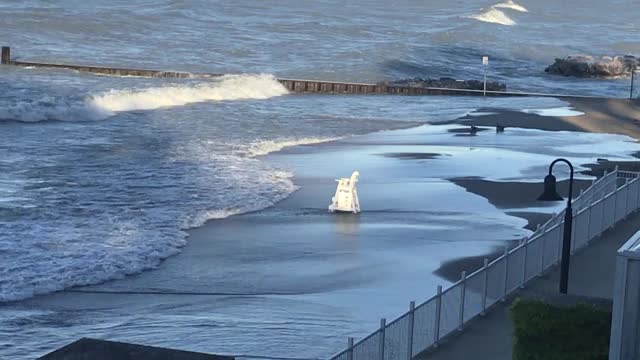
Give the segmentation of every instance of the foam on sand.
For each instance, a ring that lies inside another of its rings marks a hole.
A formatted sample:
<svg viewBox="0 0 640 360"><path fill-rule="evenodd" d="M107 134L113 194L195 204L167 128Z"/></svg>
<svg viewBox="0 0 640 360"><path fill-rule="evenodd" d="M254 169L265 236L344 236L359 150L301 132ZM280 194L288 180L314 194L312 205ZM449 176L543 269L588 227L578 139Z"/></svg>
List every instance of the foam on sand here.
<svg viewBox="0 0 640 360"><path fill-rule="evenodd" d="M308 137L303 138L297 138L273 140L261 140L251 143L247 148L240 151L240 153L244 153L250 157L262 156L270 153L279 151L287 147L302 145L309 145L339 140L339 137L322 138Z"/></svg>

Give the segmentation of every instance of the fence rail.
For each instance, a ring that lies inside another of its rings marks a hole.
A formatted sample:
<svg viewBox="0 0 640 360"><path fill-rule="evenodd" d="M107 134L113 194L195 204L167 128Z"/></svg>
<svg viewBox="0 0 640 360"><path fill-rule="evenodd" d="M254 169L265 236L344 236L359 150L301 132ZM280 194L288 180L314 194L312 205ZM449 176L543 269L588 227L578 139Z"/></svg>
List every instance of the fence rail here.
<svg viewBox="0 0 640 360"><path fill-rule="evenodd" d="M556 214L527 238L523 239L512 249L505 247L505 253L491 262L486 259L483 267L468 275L462 271L461 279L444 290L439 285L436 295L417 306L411 301L409 311L388 324L382 318L380 328L356 343L350 338L346 349L330 358L330 360L409 360L423 351L435 346L444 338L462 329L464 324L481 314L535 277L540 275L559 262L561 253L564 217L564 212ZM617 169L605 174L573 200L574 209L572 240L572 251L577 251L640 207L640 173L621 171Z"/></svg>

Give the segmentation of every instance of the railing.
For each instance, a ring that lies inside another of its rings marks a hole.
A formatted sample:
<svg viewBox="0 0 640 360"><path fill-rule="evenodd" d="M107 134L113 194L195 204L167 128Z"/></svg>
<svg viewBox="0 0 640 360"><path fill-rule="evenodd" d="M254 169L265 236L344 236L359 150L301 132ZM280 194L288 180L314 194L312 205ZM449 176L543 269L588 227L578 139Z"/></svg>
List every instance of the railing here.
<svg viewBox="0 0 640 360"><path fill-rule="evenodd" d="M640 231L638 231L617 251L613 295L613 304L611 328L609 354L609 360L640 360L640 349L637 344L640 336L640 298L638 288L640 281Z"/></svg>
<svg viewBox="0 0 640 360"><path fill-rule="evenodd" d="M382 318L380 328L355 344L349 337L348 348L330 358L330 360L408 360L427 349L434 347L445 337L462 329L463 325L506 297L514 291L559 262L561 251L564 217L562 212L555 215L530 236L511 249L505 248L504 254L491 262L485 259L484 266L471 274L462 273L461 279L443 291L440 285L436 295L416 307L412 301L409 311L388 324ZM640 173L618 171L617 169L595 181L573 201L574 207L572 242L572 251L579 249L640 207Z"/></svg>

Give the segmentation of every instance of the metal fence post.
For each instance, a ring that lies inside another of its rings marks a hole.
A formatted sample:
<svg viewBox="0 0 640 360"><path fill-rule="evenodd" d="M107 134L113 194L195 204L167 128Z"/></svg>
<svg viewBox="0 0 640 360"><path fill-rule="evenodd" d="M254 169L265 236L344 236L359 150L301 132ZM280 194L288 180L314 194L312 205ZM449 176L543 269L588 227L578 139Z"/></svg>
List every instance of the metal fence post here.
<svg viewBox="0 0 640 360"><path fill-rule="evenodd" d="M636 185L637 189L636 193L637 193L636 199L634 207L634 212L638 210L638 206L640 203L640 178L636 178Z"/></svg>
<svg viewBox="0 0 640 360"><path fill-rule="evenodd" d="M348 340L348 345L347 360L353 360L353 351L354 339L353 337L349 337Z"/></svg>
<svg viewBox="0 0 640 360"><path fill-rule="evenodd" d="M526 278L527 266L528 246L528 239L524 237L524 244L523 248L524 250L523 269L523 274L522 276L520 288L524 288L525 286Z"/></svg>
<svg viewBox="0 0 640 360"><path fill-rule="evenodd" d="M613 196L613 220L611 226L610 224L610 228L612 228L615 226L616 220L616 212L618 200L618 196L619 192L618 190L617 183L616 185Z"/></svg>
<svg viewBox="0 0 640 360"><path fill-rule="evenodd" d="M380 322L380 326L379 349L379 354L378 359L380 360L384 360L385 342L385 336L386 320L385 318L381 318Z"/></svg>
<svg viewBox="0 0 640 360"><path fill-rule="evenodd" d="M571 236L570 251L571 255L573 255L575 251L576 247L576 242L575 240L577 232L576 223L577 225L577 215L578 211L576 210L574 215L573 212L573 208L572 210L572 221L571 226L573 231L572 232Z"/></svg>
<svg viewBox="0 0 640 360"><path fill-rule="evenodd" d="M411 360L413 356L413 342L414 330L415 308L415 301L411 301L410 304L409 309L409 313L408 336L408 347L407 360Z"/></svg>
<svg viewBox="0 0 640 360"><path fill-rule="evenodd" d="M580 189L579 196L574 200L581 200L576 204L578 205L573 207L578 211L583 207L584 201L583 197L584 193L584 189Z"/></svg>
<svg viewBox="0 0 640 360"><path fill-rule="evenodd" d="M442 302L442 286L438 285L437 289L436 306L435 322L434 323L434 347L437 347L437 342L438 342L440 338L439 334L440 330L440 322Z"/></svg>
<svg viewBox="0 0 640 360"><path fill-rule="evenodd" d="M508 283L509 263L509 250L508 246L505 246L504 254L505 262L504 284L504 289L503 296L500 301L506 301L506 297L508 290Z"/></svg>
<svg viewBox="0 0 640 360"><path fill-rule="evenodd" d="M544 263L545 257L545 252L546 238L546 234L543 234L540 240L541 242L541 246L540 265L540 270L538 274L538 276L541 276L545 269L544 265L546 264Z"/></svg>
<svg viewBox="0 0 640 360"><path fill-rule="evenodd" d="M625 196L625 209L623 218L625 218L629 212L628 210L629 208L629 200L628 202L629 195L628 197L629 189L629 178L626 178L625 181L625 187L627 192L627 196Z"/></svg>
<svg viewBox="0 0 640 360"><path fill-rule="evenodd" d="M588 203L588 213L587 232L587 243L591 241L592 238L591 231L592 212L593 204L591 198Z"/></svg>
<svg viewBox="0 0 640 360"><path fill-rule="evenodd" d="M462 328L464 321L464 308L465 304L466 282L466 271L462 271L461 274L461 287L460 296L459 321L458 330L462 332Z"/></svg>
<svg viewBox="0 0 640 360"><path fill-rule="evenodd" d="M604 219L605 215L605 194L604 192L602 193L601 202L602 203L601 210L600 218L601 218L600 224L600 228L597 236L599 237L602 233L605 228L605 223Z"/></svg>
<svg viewBox="0 0 640 360"><path fill-rule="evenodd" d="M484 317L486 309L486 304L488 292L488 266L489 260L488 258L484 258L483 274L484 276L483 284L482 305L482 310L480 314Z"/></svg>

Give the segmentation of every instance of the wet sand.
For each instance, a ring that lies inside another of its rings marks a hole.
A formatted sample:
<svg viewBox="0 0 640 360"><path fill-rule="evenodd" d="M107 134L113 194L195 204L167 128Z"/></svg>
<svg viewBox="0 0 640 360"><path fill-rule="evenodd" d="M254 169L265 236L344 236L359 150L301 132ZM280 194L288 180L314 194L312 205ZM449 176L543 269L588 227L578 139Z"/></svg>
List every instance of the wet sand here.
<svg viewBox="0 0 640 360"><path fill-rule="evenodd" d="M462 186L468 191L486 198L490 203L499 208L504 209L539 207L543 207L550 203L536 202L536 198L541 194L541 182L519 182L513 181L497 182L484 179L472 178L454 178L449 180L457 185ZM592 181L588 180L574 179L573 197L575 198L579 193L581 189L585 189L591 185ZM559 193L564 194L568 193L568 180L557 181L557 188Z"/></svg>
<svg viewBox="0 0 640 360"><path fill-rule="evenodd" d="M585 114L577 116L542 116L537 114L486 108L477 110L485 115L463 117L451 122L457 124L489 127L493 131L498 123L508 132L510 127L526 128L553 131L568 131L605 133L626 135L636 139L640 138L640 100L631 101L622 99L569 99L570 106ZM455 178L450 180L473 193L487 198L496 207L504 209L524 208L539 205L531 201L539 195L541 183L511 182L496 182L475 178ZM492 260L499 256L505 249L497 248L483 255L466 257L446 261L434 272L451 282L459 279L461 271L474 271L482 266L485 258ZM613 171L617 165L621 170L640 171L640 161L610 161L601 158L602 161L582 165L588 168L583 174L599 177L606 171ZM538 224L542 224L551 217L548 213L521 211L506 211L507 214L520 217L527 220L527 229L534 231ZM580 189L589 187L591 181L577 179L574 183L574 197L579 194ZM558 191L565 194L568 190L568 180L558 181Z"/></svg>
<svg viewBox="0 0 640 360"><path fill-rule="evenodd" d="M18 307L77 314L77 321L92 323L87 319L109 319L114 328L85 328L86 335L124 341L171 324L171 336L147 344L182 348L179 344L193 344L188 350L236 354L241 346L242 352L262 355L327 357L327 349L341 349L347 336L363 337L377 326L379 317L393 318L405 310L410 299L420 301L433 295L436 287L458 280L462 269L469 273L481 266L484 258L493 259L545 220L554 207L544 207L536 201L549 158L563 153L541 154L534 144L519 152L512 149L533 136L543 139L547 135L506 129L503 136L484 131L472 136L448 127L430 126L384 132L324 144L292 147L260 159L293 171L299 190L273 207L260 211L207 222L205 226L189 231L189 242L180 254L165 261L155 270L79 290L117 292L183 292L180 296L86 294L66 291L21 302ZM349 176L355 168L361 172L359 191L363 212L359 214L328 214L327 207L335 189L335 177ZM561 130L569 124L578 128L580 116L567 122L560 118L505 111L497 115L475 116L478 127L499 119L504 125ZM68 342L70 335L59 333L42 345L41 353ZM502 169L496 174L490 162L502 157L523 169ZM468 126L465 119L460 119L454 129ZM522 156L527 157L530 167L516 161ZM214 294L205 297L185 294L200 292ZM596 162L592 155L585 155L584 163ZM595 173L612 164L596 164ZM499 179L470 178L479 174ZM578 180L578 189L590 181ZM613 130L623 129L628 119Z"/></svg>
<svg viewBox="0 0 640 360"><path fill-rule="evenodd" d="M640 100L610 99L597 99L563 98L562 101L568 101L575 110L585 114L578 116L544 116L516 111L506 111L499 109L484 108L477 111L488 115L468 116L452 121L452 123L469 125L494 127L498 124L506 127L505 132L510 127L526 128L553 131L575 131L626 135L635 138L640 138Z"/></svg>

